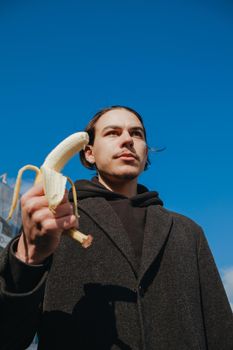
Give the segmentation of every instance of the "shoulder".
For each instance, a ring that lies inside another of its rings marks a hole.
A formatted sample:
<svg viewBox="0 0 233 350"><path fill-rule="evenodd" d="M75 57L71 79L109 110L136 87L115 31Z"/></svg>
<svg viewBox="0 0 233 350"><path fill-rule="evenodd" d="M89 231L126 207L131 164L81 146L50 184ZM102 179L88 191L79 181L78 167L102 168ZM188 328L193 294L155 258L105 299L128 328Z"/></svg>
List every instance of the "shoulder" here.
<svg viewBox="0 0 233 350"><path fill-rule="evenodd" d="M195 221L187 216L177 212L172 211L161 206L160 205L158 209L162 215L169 217L172 222L170 233L170 238L173 243L176 242L176 245L189 252L195 250L195 254L200 251L201 247L208 246L208 244L203 228Z"/></svg>
<svg viewBox="0 0 233 350"><path fill-rule="evenodd" d="M172 218L173 224L173 228L176 230L180 231L184 231L188 234L189 233L195 236L204 236L204 232L202 227L195 221L189 217L180 213L173 211L170 210L159 205L159 209L163 214L168 215Z"/></svg>

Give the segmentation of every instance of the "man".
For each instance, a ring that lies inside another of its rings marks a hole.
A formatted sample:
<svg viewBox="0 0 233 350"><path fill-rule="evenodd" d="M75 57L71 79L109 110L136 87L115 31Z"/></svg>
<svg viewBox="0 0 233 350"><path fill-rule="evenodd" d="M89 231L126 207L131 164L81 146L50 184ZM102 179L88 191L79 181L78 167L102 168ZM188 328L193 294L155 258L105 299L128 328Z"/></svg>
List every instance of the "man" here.
<svg viewBox="0 0 233 350"><path fill-rule="evenodd" d="M97 175L92 181L83 180L75 182L78 193L80 219L78 223L66 194L54 215L49 209L41 185L36 185L23 196L21 201L22 207L23 233L8 246L1 258L1 316L2 320L1 349L25 349L37 331L39 339L39 349L126 350L233 350L233 326L232 313L225 292L205 237L200 227L190 219L165 209L156 192L151 192L137 183L139 174L148 166L148 149L145 129L140 115L131 108L116 106L98 112L87 127L91 142L80 156L83 164L91 169L96 169ZM94 237L91 247L84 249L69 237L63 234L64 230L78 226L81 231Z"/></svg>

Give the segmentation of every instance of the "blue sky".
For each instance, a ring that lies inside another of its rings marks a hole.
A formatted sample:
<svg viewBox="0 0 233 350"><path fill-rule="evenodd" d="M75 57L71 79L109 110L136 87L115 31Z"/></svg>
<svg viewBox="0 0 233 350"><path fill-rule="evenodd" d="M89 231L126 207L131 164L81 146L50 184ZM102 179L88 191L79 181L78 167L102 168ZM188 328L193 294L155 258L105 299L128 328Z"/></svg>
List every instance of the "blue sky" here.
<svg viewBox="0 0 233 350"><path fill-rule="evenodd" d="M111 105L120 104L131 106L143 115L148 132L148 139L151 147L167 147L163 153L151 153L152 166L141 177L141 181L150 188L158 191L167 208L183 213L198 222L204 229L219 270L233 271L232 237L233 217L233 166L232 162L233 136L233 3L227 0L201 1L136 0L100 1L24 1L19 2L2 0L0 6L0 84L1 152L0 173L7 172L9 178L15 178L19 168L28 163L40 165L47 154L57 143L70 134L85 127L90 117L100 108ZM92 174L81 167L78 157L75 157L63 171L73 179L90 178ZM25 181L32 180L32 174L25 173Z"/></svg>

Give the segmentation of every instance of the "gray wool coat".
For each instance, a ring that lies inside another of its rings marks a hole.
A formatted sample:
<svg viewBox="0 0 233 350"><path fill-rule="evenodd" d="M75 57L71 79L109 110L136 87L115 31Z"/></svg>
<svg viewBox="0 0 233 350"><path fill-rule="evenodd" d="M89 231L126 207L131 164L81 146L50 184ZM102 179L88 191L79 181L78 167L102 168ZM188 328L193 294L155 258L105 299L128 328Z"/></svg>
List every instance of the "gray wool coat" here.
<svg viewBox="0 0 233 350"><path fill-rule="evenodd" d="M133 249L126 232L116 214L104 198L87 198L80 201L80 231L94 235L94 241L90 248L84 249L71 238L64 236L59 247L54 255L50 270L45 272L41 279L33 289L21 294L9 291L5 276L8 263L9 254L6 250L2 258L0 274L1 293L0 298L3 322L0 337L0 349L25 349L37 330L40 339L39 350L64 349L98 350L233 350L233 316L221 280L206 240L201 228L191 220L181 215L169 211L158 205L148 206L147 213L143 249L140 269L138 271ZM12 327L9 333L9 321Z"/></svg>

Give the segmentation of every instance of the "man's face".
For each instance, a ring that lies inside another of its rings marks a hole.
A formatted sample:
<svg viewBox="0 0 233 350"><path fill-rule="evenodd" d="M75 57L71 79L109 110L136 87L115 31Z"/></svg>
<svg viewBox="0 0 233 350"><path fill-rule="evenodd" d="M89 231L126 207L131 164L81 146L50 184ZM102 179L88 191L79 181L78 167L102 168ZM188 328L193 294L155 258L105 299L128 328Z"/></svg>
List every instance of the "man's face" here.
<svg viewBox="0 0 233 350"><path fill-rule="evenodd" d="M147 160L148 149L146 143L142 125L139 119L131 112L122 108L123 109L114 109L103 114L97 122L95 126L95 136L94 145L85 151L85 155L87 160L92 163L95 163L97 170L100 175L118 179L134 179L143 171Z"/></svg>

